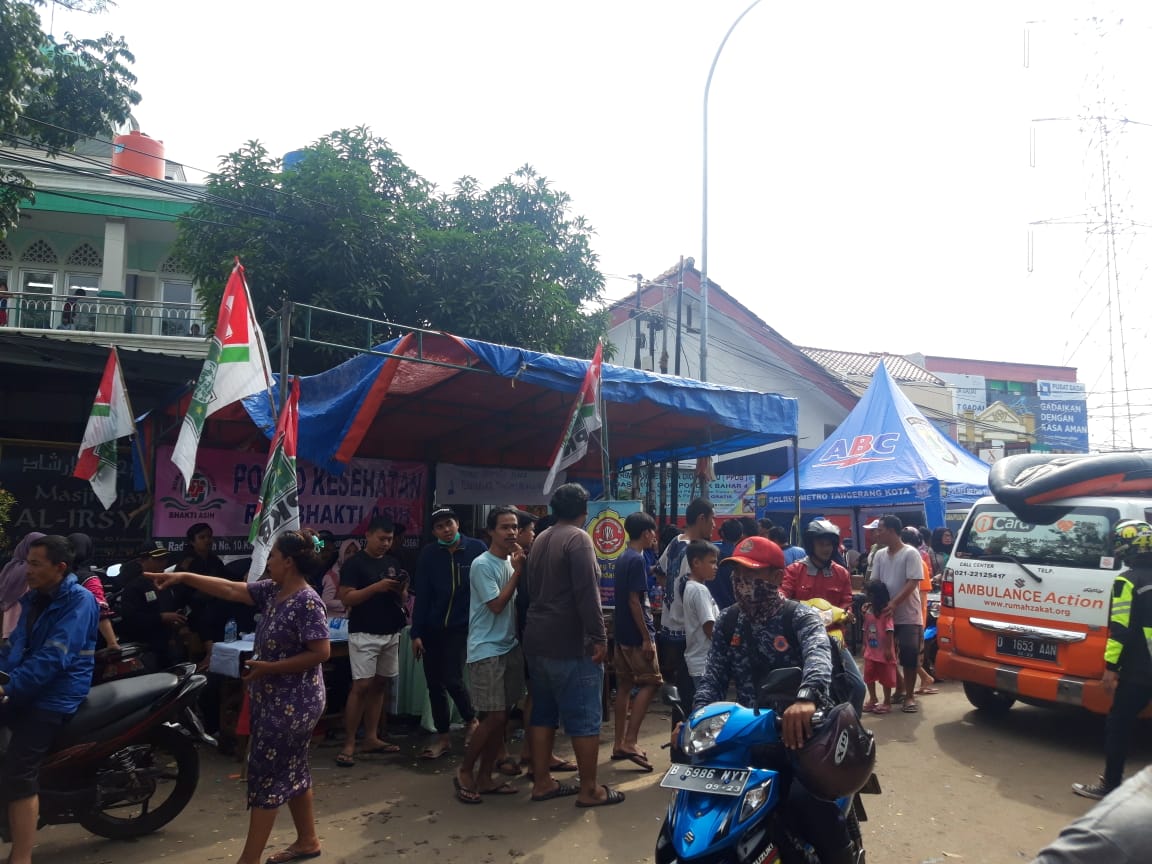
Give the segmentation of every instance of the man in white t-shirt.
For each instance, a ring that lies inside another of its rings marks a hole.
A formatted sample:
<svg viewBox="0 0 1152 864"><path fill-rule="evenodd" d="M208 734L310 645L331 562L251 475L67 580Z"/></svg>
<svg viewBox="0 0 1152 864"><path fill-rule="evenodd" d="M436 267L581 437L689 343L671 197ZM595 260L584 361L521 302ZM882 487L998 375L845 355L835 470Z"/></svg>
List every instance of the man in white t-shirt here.
<svg viewBox="0 0 1152 864"><path fill-rule="evenodd" d="M902 711L906 713L915 713L919 708L914 696L924 624L919 587L923 574L923 563L918 550L903 543L899 535L903 527L900 519L893 515L883 515L871 527L875 527L878 545L870 559L871 577L885 583L891 599L888 608L893 614L899 665L902 671L902 685L904 697Z"/></svg>

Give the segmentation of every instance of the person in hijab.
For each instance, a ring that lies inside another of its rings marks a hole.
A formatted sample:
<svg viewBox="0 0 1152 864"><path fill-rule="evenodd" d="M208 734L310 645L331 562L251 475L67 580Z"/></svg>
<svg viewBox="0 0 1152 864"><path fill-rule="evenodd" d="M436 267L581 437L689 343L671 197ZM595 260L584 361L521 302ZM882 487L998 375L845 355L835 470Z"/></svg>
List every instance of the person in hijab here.
<svg viewBox="0 0 1152 864"><path fill-rule="evenodd" d="M18 622L21 611L19 600L28 591L27 578L27 558L32 542L46 536L39 532L29 532L16 546L12 558L0 571L0 611L3 623L0 638L7 638Z"/></svg>
<svg viewBox="0 0 1152 864"><path fill-rule="evenodd" d="M348 616L345 606L338 598L341 568L345 562L358 553L362 547L357 539L347 539L340 547L337 561L324 573L321 595L329 617L343 618Z"/></svg>
<svg viewBox="0 0 1152 864"><path fill-rule="evenodd" d="M112 624L112 613L106 598L100 575L93 568L95 546L90 536L82 533L72 533L66 538L72 546L74 555L73 571L80 585L91 593L97 602L99 610L98 630L106 648L118 650L120 646Z"/></svg>

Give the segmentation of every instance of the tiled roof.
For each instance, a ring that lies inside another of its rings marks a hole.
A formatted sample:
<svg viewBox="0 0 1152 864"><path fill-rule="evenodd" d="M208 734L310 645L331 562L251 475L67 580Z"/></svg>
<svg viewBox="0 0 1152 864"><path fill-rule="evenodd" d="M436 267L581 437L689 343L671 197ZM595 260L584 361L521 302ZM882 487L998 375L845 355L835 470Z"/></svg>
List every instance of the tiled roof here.
<svg viewBox="0 0 1152 864"><path fill-rule="evenodd" d="M943 380L902 356L881 352L863 353L832 350L799 346L799 350L815 362L829 371L847 378L860 377L872 377L882 359L885 363L889 373L895 381L925 383L941 386L946 386Z"/></svg>

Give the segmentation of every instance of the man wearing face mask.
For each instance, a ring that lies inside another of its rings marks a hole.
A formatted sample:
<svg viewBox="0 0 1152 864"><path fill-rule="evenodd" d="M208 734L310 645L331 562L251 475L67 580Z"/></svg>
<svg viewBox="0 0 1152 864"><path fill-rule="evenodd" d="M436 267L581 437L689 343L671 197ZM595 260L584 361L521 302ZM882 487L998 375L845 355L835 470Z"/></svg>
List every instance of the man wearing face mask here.
<svg viewBox="0 0 1152 864"><path fill-rule="evenodd" d="M727 698L729 682L734 682L739 703L749 708L755 704L760 683L776 668L799 667L803 669L802 682L792 703L782 714L782 742L790 750L799 750L813 734L811 722L815 710L831 708L832 655L826 630L818 614L806 605L793 605L790 616L780 586L785 574L786 559L779 545L764 537L745 537L725 563L733 564L732 583L737 605L726 610L716 624L705 670L696 694L693 710ZM815 798L794 780L787 804L790 823L813 845L822 864L853 864L856 853L836 803Z"/></svg>

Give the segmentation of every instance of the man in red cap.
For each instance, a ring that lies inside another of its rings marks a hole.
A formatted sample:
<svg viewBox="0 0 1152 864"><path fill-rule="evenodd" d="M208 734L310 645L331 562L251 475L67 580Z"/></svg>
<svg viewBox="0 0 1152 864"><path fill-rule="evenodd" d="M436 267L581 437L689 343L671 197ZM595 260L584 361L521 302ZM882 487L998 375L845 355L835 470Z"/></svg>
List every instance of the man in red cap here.
<svg viewBox="0 0 1152 864"><path fill-rule="evenodd" d="M716 623L705 671L695 695L693 709L725 699L730 681L735 683L737 700L747 708L755 705L760 684L775 668L800 667L804 672L795 700L783 713L782 741L788 749L799 750L813 733L811 719L817 708L831 709L832 655L827 632L818 614L810 607L785 600L779 589L785 574L786 559L779 545L763 536L745 537L725 563L732 563L732 584L737 603L724 611ZM856 853L837 805L811 797L798 781L793 783L788 808L795 828L815 847L819 860L828 864L852 864Z"/></svg>

